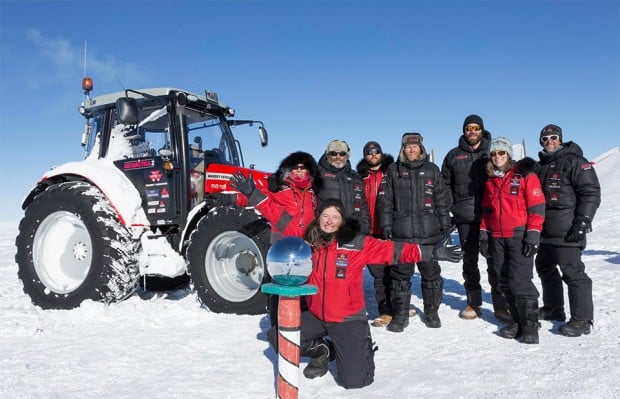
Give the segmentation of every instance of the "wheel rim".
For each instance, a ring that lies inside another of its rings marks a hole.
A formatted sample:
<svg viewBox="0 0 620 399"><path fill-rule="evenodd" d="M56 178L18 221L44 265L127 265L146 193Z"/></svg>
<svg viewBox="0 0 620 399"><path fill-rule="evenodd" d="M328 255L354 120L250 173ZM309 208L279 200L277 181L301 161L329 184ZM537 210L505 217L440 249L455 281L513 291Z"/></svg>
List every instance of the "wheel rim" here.
<svg viewBox="0 0 620 399"><path fill-rule="evenodd" d="M57 211L45 218L36 231L33 241L33 259L35 270L41 282L51 291L62 294L69 293L75 290L85 281L91 266L93 249L90 235L83 221L74 214L66 211Z"/></svg>
<svg viewBox="0 0 620 399"><path fill-rule="evenodd" d="M232 302L240 302L248 300L253 297L260 288L264 274L264 264L259 247L247 236L234 230L222 233L215 237L207 249L205 260L205 271L210 284L217 294L226 300Z"/></svg>

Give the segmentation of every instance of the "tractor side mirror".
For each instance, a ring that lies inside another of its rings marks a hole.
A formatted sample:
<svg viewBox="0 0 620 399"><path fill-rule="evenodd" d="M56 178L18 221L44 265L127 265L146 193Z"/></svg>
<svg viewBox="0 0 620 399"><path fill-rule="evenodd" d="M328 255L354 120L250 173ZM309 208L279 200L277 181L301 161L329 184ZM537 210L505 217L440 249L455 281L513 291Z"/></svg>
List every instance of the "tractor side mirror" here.
<svg viewBox="0 0 620 399"><path fill-rule="evenodd" d="M266 130L263 126L259 126L258 131L259 129L259 134L260 142L262 147L266 147L268 143L268 135Z"/></svg>
<svg viewBox="0 0 620 399"><path fill-rule="evenodd" d="M135 98L123 97L117 99L116 104L117 116L120 123L128 125L133 125L139 123L139 114L137 102Z"/></svg>

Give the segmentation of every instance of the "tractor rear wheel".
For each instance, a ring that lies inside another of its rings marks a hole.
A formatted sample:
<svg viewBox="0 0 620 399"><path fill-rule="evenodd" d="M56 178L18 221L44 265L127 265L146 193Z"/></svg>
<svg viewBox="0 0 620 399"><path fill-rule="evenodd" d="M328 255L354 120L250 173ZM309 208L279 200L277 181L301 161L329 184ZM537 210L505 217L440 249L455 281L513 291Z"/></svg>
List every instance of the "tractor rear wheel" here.
<svg viewBox="0 0 620 399"><path fill-rule="evenodd" d="M270 230L269 224L257 215L254 210L234 207L216 207L201 219L192 233L187 251L188 269L191 281L200 302L214 312L244 314L262 314L266 312L267 298L260 290L261 285L268 277L265 259L269 248Z"/></svg>

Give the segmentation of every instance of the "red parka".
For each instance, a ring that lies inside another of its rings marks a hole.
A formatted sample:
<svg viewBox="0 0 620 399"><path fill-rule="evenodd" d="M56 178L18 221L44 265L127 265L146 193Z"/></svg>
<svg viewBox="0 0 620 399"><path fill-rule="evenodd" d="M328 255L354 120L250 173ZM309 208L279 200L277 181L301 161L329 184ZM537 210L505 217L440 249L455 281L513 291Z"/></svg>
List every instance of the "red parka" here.
<svg viewBox="0 0 620 399"><path fill-rule="evenodd" d="M480 228L489 232L490 236L497 238L507 238L514 237L516 232L523 234L532 230L538 237L542 229L545 211L545 199L538 176L532 171L522 171L519 163L502 177L494 176L487 179L482 202L482 215Z"/></svg>
<svg viewBox="0 0 620 399"><path fill-rule="evenodd" d="M309 277L308 283L319 287L316 295L307 296L306 301L310 312L321 320L328 322L339 322L354 318L365 317L365 305L363 287L363 269L366 264L376 264L389 265L399 263L416 263L422 260L420 248L417 244L404 243L382 240L363 235L357 235L353 240L343 244L339 244L334 240L325 246L313 247L312 263L313 269Z"/></svg>
<svg viewBox="0 0 620 399"><path fill-rule="evenodd" d="M314 217L314 210L316 207L316 195L311 187L301 189L293 185L276 192L271 192L254 207L271 223L272 234L280 237L291 236L303 237L305 231L312 221Z"/></svg>

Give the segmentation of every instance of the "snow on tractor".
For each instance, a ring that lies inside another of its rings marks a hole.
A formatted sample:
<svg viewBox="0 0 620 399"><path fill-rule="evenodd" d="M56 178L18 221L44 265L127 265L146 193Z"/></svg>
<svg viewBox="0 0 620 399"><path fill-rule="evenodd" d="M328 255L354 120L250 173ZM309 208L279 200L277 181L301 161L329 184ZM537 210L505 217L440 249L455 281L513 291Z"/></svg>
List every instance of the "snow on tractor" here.
<svg viewBox="0 0 620 399"><path fill-rule="evenodd" d="M269 245L270 226L255 209L235 206L236 193L229 185L229 177L239 169L246 175L253 166L245 167L240 145L230 128L257 125L262 146L267 146L267 133L261 121L231 119L235 110L219 102L217 94L207 91L202 96L174 88L132 90L90 98L92 79L83 78L84 100L79 110L86 120L82 143L87 153L84 160L64 164L47 171L26 197L22 206L25 211L16 240L18 276L33 303L45 309L70 309L89 299L110 303L126 299L146 277L188 278L200 302L214 312L245 314L265 313L267 301L259 286L268 278L265 259ZM267 174L253 170L253 174L258 183L265 182Z"/></svg>

